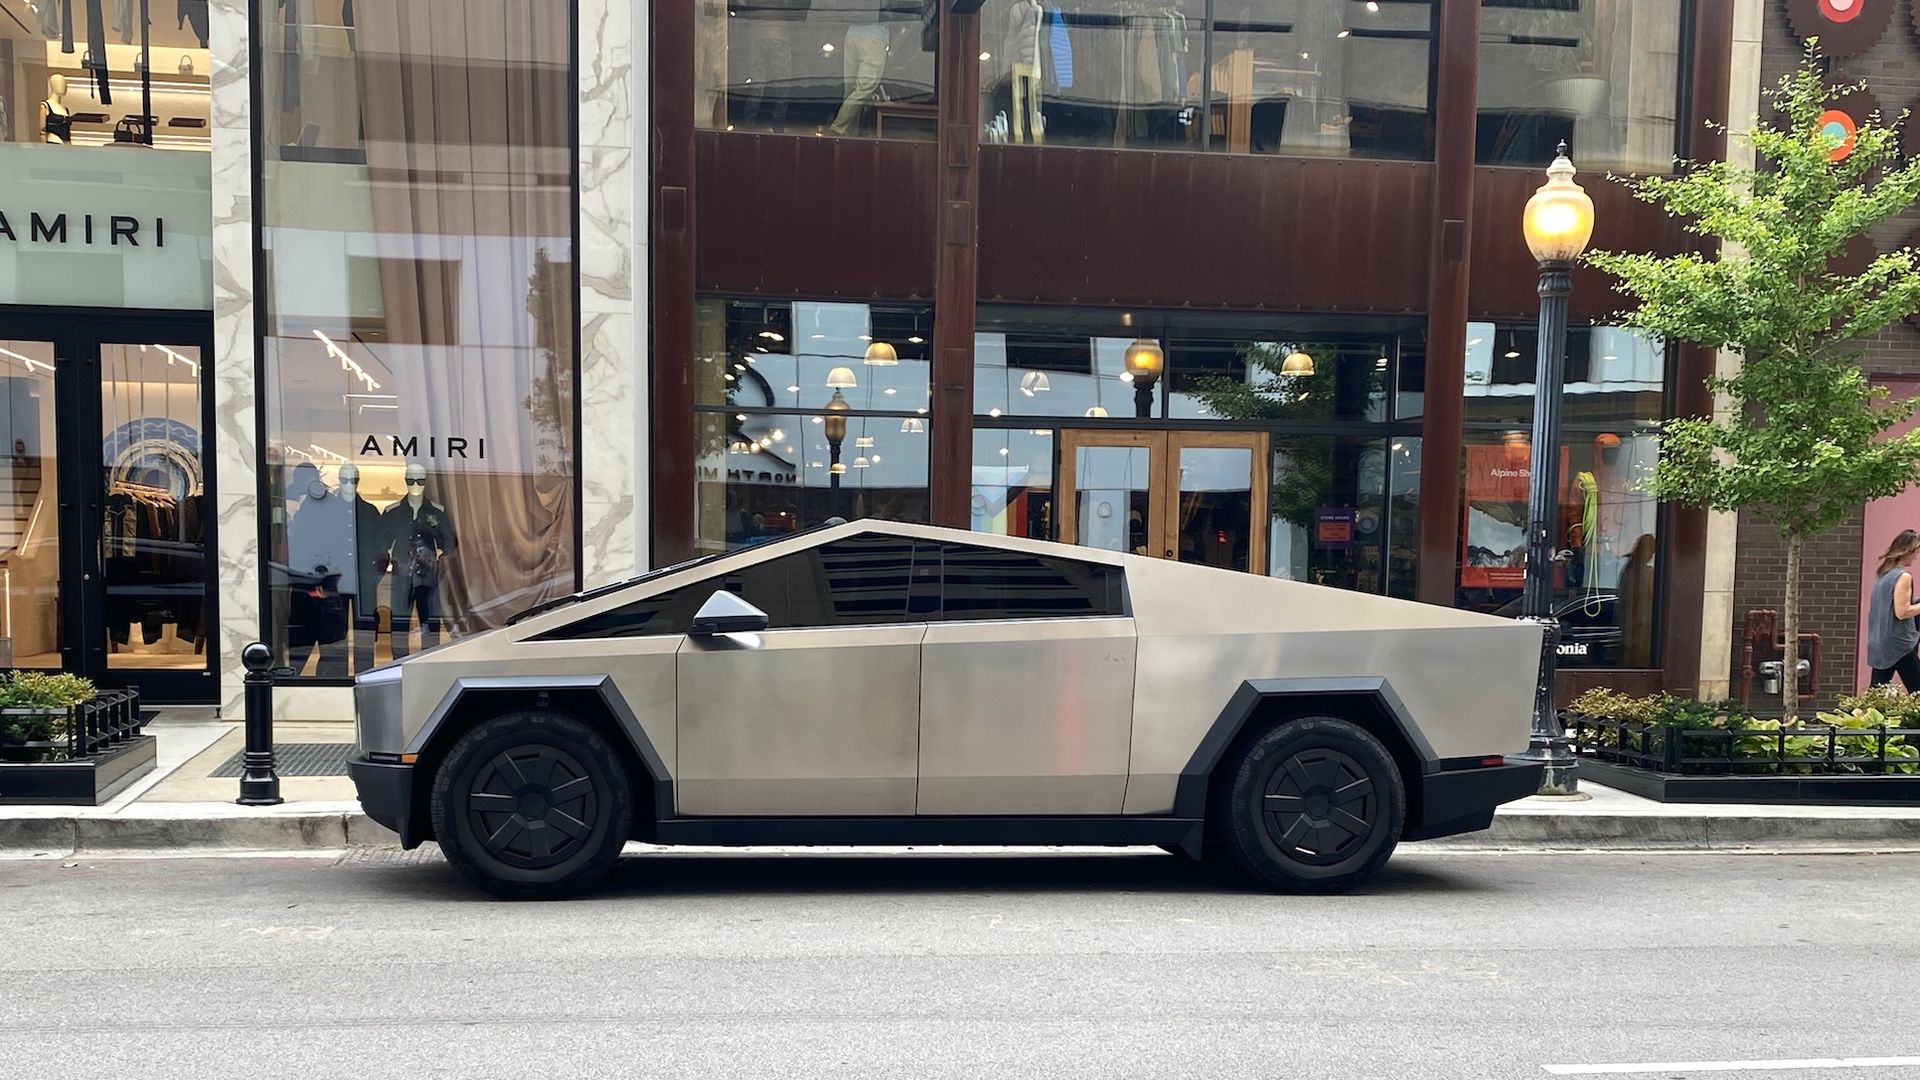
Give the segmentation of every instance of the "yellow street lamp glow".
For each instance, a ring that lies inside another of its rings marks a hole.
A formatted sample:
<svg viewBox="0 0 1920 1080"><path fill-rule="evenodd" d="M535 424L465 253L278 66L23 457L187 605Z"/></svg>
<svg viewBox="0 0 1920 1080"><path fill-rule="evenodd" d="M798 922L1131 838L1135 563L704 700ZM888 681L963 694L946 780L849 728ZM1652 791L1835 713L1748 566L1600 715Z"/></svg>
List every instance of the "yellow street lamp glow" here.
<svg viewBox="0 0 1920 1080"><path fill-rule="evenodd" d="M863 363L868 365L877 366L894 366L898 364L897 352L891 344L883 341L874 341L866 349Z"/></svg>
<svg viewBox="0 0 1920 1080"><path fill-rule="evenodd" d="M825 415L825 435L830 442L837 445L845 439L847 421L845 415L850 409L850 405L836 388L834 393L824 407Z"/></svg>
<svg viewBox="0 0 1920 1080"><path fill-rule="evenodd" d="M1546 171L1548 179L1529 199L1523 214L1523 230L1527 246L1539 263L1570 263L1578 259L1591 239L1594 215L1593 201L1573 179L1575 171L1562 142L1558 149L1558 154Z"/></svg>
<svg viewBox="0 0 1920 1080"><path fill-rule="evenodd" d="M1296 351L1285 357L1282 362L1280 373L1285 376L1312 376L1315 372L1315 365L1312 357L1303 351Z"/></svg>
<svg viewBox="0 0 1920 1080"><path fill-rule="evenodd" d="M1129 345L1124 358L1124 366L1127 373L1132 376L1132 381L1139 385L1150 385L1158 380L1164 369L1166 354L1155 340L1140 338Z"/></svg>

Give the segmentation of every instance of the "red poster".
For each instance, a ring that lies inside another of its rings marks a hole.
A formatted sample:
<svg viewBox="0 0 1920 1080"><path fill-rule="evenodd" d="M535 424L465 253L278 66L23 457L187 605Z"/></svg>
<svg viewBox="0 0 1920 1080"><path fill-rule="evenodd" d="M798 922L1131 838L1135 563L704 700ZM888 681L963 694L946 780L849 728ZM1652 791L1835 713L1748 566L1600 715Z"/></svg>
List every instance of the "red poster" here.
<svg viewBox="0 0 1920 1080"><path fill-rule="evenodd" d="M1524 585L1529 482L1531 477L1530 451L1524 442L1500 445L1469 445L1466 449L1464 496L1465 511L1461 536L1460 585L1465 588L1519 589ZM1564 506L1569 483L1567 450L1561 449L1559 500Z"/></svg>

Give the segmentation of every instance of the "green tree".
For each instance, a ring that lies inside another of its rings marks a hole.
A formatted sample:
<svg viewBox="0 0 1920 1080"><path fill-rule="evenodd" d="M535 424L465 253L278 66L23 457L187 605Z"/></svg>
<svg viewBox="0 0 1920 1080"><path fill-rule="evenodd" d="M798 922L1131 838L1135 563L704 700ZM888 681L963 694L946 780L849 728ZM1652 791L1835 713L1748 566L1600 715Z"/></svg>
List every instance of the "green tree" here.
<svg viewBox="0 0 1920 1080"><path fill-rule="evenodd" d="M1238 352L1248 366L1249 377L1207 376L1197 381L1191 394L1213 414L1227 420L1287 422L1329 421L1336 416L1340 346L1332 343L1287 344L1260 342L1243 345ZM1269 491L1270 515L1304 529L1311 529L1315 510L1326 502L1333 485L1335 439L1327 436L1294 436L1287 441L1288 469L1275 471ZM1286 357L1299 350L1316 359L1314 375L1285 375L1280 372ZM1373 390L1382 389L1386 373L1370 368L1366 376Z"/></svg>
<svg viewBox="0 0 1920 1080"><path fill-rule="evenodd" d="M1920 432L1888 438L1888 431L1913 415L1917 402L1890 402L1884 389L1871 387L1859 365L1862 340L1920 308L1920 267L1911 248L1881 254L1860 274L1838 273L1833 264L1850 239L1913 206L1920 195L1920 161L1901 161L1896 126L1875 116L1858 128L1850 152L1821 122L1826 103L1856 87L1827 85L1816 42L1810 39L1801 65L1765 93L1780 116L1778 124L1756 123L1746 136L1756 152L1757 168L1722 161L1692 166L1676 176L1627 179L1636 197L1684 220L1686 230L1722 245L1717 255L1595 252L1588 261L1613 275L1636 306L1621 316L1625 324L1662 337L1742 354L1738 372L1707 381L1734 406L1724 419L1682 416L1663 429L1661 459L1648 484L1655 497L1685 505L1756 514L1776 526L1788 550L1782 626L1786 642L1797 642L1801 555L1806 541L1840 524L1864 502L1897 493L1920 477ZM1782 681L1785 714L1797 711L1797 679Z"/></svg>

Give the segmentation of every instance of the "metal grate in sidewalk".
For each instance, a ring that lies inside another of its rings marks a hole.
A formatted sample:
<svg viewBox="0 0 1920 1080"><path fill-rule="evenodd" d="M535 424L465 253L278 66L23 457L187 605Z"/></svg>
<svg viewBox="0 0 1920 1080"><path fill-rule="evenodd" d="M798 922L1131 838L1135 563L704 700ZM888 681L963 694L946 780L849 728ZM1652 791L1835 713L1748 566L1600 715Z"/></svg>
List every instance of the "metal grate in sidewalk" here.
<svg viewBox="0 0 1920 1080"><path fill-rule="evenodd" d="M346 766L353 749L353 743L284 743L275 745L275 767L279 776L343 776L347 774ZM225 760L208 775L213 778L237 778L243 774L243 752L237 752Z"/></svg>

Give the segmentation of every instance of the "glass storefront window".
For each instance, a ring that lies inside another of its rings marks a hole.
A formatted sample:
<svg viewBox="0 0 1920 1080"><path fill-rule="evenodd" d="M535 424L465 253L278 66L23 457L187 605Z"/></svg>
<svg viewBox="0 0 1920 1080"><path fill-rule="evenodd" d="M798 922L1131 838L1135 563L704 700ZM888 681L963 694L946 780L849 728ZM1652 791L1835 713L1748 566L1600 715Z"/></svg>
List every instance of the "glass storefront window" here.
<svg viewBox="0 0 1920 1080"><path fill-rule="evenodd" d="M930 308L916 305L702 298L695 312L696 550L702 554L751 544L824 523L834 517L924 522L928 519Z"/></svg>
<svg viewBox="0 0 1920 1080"><path fill-rule="evenodd" d="M57 358L51 342L0 339L0 390L7 406L0 437L5 443L4 467L7 478L0 500L0 596L5 602L0 618L7 649L0 662L12 668L60 668L62 661L63 632L61 602L59 471L56 437L57 417L54 375Z"/></svg>
<svg viewBox="0 0 1920 1080"><path fill-rule="evenodd" d="M1660 507L1641 485L1658 458L1658 432L1649 430L1613 431L1569 428L1561 445L1558 539L1572 557L1555 567L1555 612L1563 624L1560 664L1566 667L1657 667L1656 589L1657 556L1660 550ZM1531 445L1525 432L1467 432L1459 606L1510 616L1521 614L1526 558L1527 494Z"/></svg>
<svg viewBox="0 0 1920 1080"><path fill-rule="evenodd" d="M1010 429L976 428L973 438L971 525L972 531L1044 539L1054 538L1053 477L1054 432L1050 429Z"/></svg>
<svg viewBox="0 0 1920 1080"><path fill-rule="evenodd" d="M1562 666L1649 668L1657 665L1654 578L1661 539L1659 506L1643 487L1658 458L1659 418L1664 414L1667 352L1661 342L1618 327L1585 326L1570 331L1564 396L1557 537L1572 557L1555 568L1556 611L1565 628L1560 660ZM1537 336L1533 325L1469 323L1465 393L1466 441L1458 604L1463 607L1512 615L1520 613L1525 571L1525 544Z"/></svg>
<svg viewBox="0 0 1920 1080"><path fill-rule="evenodd" d="M829 5L801 0L714 0L695 5L695 122L699 128L852 137L933 140L937 125L935 66L938 5L915 0L841 0Z"/></svg>
<svg viewBox="0 0 1920 1080"><path fill-rule="evenodd" d="M210 150L208 4L180 2L177 13L155 2L149 23L142 29L139 4L101 0L22 0L6 5L0 21L0 142L90 147L144 145L166 150ZM141 79L143 46L148 55L146 80Z"/></svg>
<svg viewBox="0 0 1920 1080"><path fill-rule="evenodd" d="M982 306L976 330L974 407L977 415L1123 419L1143 416L1137 388L1124 363L1130 348L1143 339L1162 349L1165 368L1147 397L1148 418L1277 422L1387 421L1396 359L1420 361L1423 337L1419 320L1189 312L1132 313L1100 309ZM1297 354L1309 359L1311 371L1297 371L1287 364Z"/></svg>
<svg viewBox="0 0 1920 1080"><path fill-rule="evenodd" d="M1684 0L1591 0L1581 4L1483 0L1478 60L1476 160L1479 164L1542 167L1551 162L1557 144L1564 139L1581 169L1664 172L1674 168L1680 115Z"/></svg>
<svg viewBox="0 0 1920 1080"><path fill-rule="evenodd" d="M931 310L923 305L709 299L698 302L694 399L698 405L819 411L836 395L851 409L902 412L925 410L930 404Z"/></svg>
<svg viewBox="0 0 1920 1080"><path fill-rule="evenodd" d="M500 626L517 611L577 587L573 99L576 91L567 7L532 0L469 0L465 5L360 4L344 21L337 4L297 12L342 33L318 33L314 24L275 26L275 42L301 41L338 53L339 79L305 79L304 45L264 49L256 116L296 118L299 126L263 130L262 201L258 209L267 289L263 347L267 490L269 493L268 624L279 660L298 674L340 678L451 637Z"/></svg>
<svg viewBox="0 0 1920 1080"><path fill-rule="evenodd" d="M1416 2L1366 3L1350 0L1189 0L1141 4L1112 0L992 0L983 8L981 70L983 142L1426 160L1432 155L1432 121L1428 91L1433 4Z"/></svg>
<svg viewBox="0 0 1920 1080"><path fill-rule="evenodd" d="M1387 438L1355 436L1288 436L1274 438L1269 506L1271 515L1269 572L1272 576L1347 589L1410 598L1414 595L1417 556L1420 438L1404 435Z"/></svg>
<svg viewBox="0 0 1920 1080"><path fill-rule="evenodd" d="M1564 415L1567 423L1591 422L1651 426L1664 414L1666 353L1663 342L1621 327L1577 326L1569 330L1565 370ZM1473 322L1468 327L1465 369L1465 418L1468 423L1505 423L1524 428L1532 423L1538 338L1535 325Z"/></svg>

